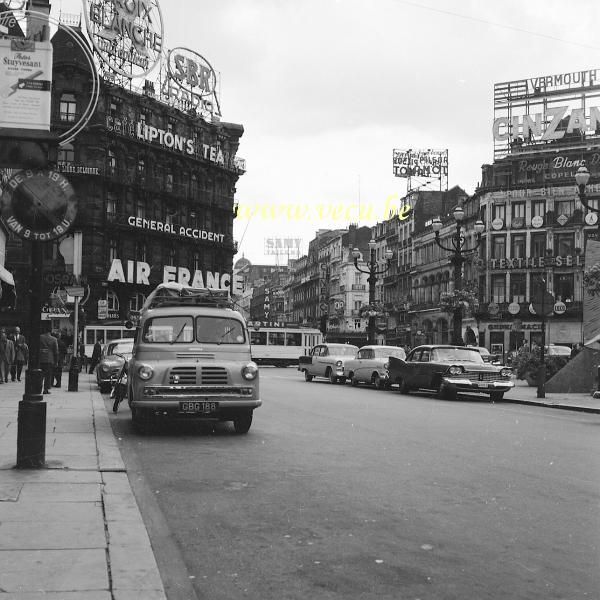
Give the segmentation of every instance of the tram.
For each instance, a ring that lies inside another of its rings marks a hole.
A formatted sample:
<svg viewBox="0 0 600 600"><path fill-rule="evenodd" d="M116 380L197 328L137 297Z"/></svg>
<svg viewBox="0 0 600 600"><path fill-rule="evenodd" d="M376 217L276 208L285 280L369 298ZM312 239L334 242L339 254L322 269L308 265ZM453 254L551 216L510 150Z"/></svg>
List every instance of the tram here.
<svg viewBox="0 0 600 600"><path fill-rule="evenodd" d="M281 367L298 364L299 356L308 354L315 345L322 343L323 335L318 329L303 327L297 324L274 323L255 321L248 321L247 325L250 333L252 359L259 365L270 365Z"/></svg>

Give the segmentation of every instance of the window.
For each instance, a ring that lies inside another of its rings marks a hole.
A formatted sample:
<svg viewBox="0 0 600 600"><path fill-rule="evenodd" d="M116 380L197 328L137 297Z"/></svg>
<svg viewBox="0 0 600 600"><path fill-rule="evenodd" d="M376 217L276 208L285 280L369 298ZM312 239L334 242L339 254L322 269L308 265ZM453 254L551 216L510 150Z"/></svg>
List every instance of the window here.
<svg viewBox="0 0 600 600"><path fill-rule="evenodd" d="M147 343L189 343L193 341L193 330L194 332L192 317L186 316L181 317L173 316L150 319L145 323L142 340Z"/></svg>
<svg viewBox="0 0 600 600"><path fill-rule="evenodd" d="M511 258L526 258L526 238L525 234L519 234L511 236L511 242L512 246L511 251Z"/></svg>
<svg viewBox="0 0 600 600"><path fill-rule="evenodd" d="M200 270L201 268L201 261L200 254L198 251L194 251L192 261L192 266L194 271Z"/></svg>
<svg viewBox="0 0 600 600"><path fill-rule="evenodd" d="M168 249L168 265L171 266L176 266L177 262L177 257L176 248L172 247Z"/></svg>
<svg viewBox="0 0 600 600"><path fill-rule="evenodd" d="M564 302L572 302L574 299L574 276L573 272L568 274L555 274L554 279L554 289L557 300L561 300Z"/></svg>
<svg viewBox="0 0 600 600"><path fill-rule="evenodd" d="M360 319L356 319L355 318L354 323L355 330L357 330L361 329L361 321Z"/></svg>
<svg viewBox="0 0 600 600"><path fill-rule="evenodd" d="M532 272L530 282L530 299L540 296L546 289L546 285L543 278L543 274L533 273Z"/></svg>
<svg viewBox="0 0 600 600"><path fill-rule="evenodd" d="M524 219L525 217L525 203L523 202L516 202L512 204L512 219Z"/></svg>
<svg viewBox="0 0 600 600"><path fill-rule="evenodd" d="M243 344L246 340L242 323L236 319L221 317L207 317L201 316L196 318L196 338L198 342L203 343L234 344Z"/></svg>
<svg viewBox="0 0 600 600"><path fill-rule="evenodd" d="M117 259L119 255L118 248L118 244L117 240L113 239L110 240L109 251L109 261L111 262Z"/></svg>
<svg viewBox="0 0 600 600"><path fill-rule="evenodd" d="M599 207L599 202L598 198L586 198L586 201L588 205L592 208L596 209L597 212ZM585 212L596 212L594 211L588 210Z"/></svg>
<svg viewBox="0 0 600 600"><path fill-rule="evenodd" d="M145 198L139 197L136 200L136 216L141 218L145 218L146 214Z"/></svg>
<svg viewBox="0 0 600 600"><path fill-rule="evenodd" d="M570 217L573 215L574 207L574 200L555 200L555 213L556 217L563 215Z"/></svg>
<svg viewBox="0 0 600 600"><path fill-rule="evenodd" d="M525 302L526 298L526 275L523 273L511 273L510 288L510 295L509 300L512 300L514 302Z"/></svg>
<svg viewBox="0 0 600 600"><path fill-rule="evenodd" d="M302 333L287 333L285 334L286 338L286 345L289 346L301 346L302 344Z"/></svg>
<svg viewBox="0 0 600 600"><path fill-rule="evenodd" d="M114 116L117 114L119 107L118 103L114 100L111 100L109 107L109 111L112 116Z"/></svg>
<svg viewBox="0 0 600 600"><path fill-rule="evenodd" d="M531 243L530 252L531 257L537 258L545 256L546 242L546 233L536 233L531 235L530 245Z"/></svg>
<svg viewBox="0 0 600 600"><path fill-rule="evenodd" d="M267 332L263 331L250 331L250 343L253 345L267 345Z"/></svg>
<svg viewBox="0 0 600 600"><path fill-rule="evenodd" d="M503 273L502 275L493 275L491 280L492 286L492 296L494 301L498 303L506 301L506 277Z"/></svg>
<svg viewBox="0 0 600 600"><path fill-rule="evenodd" d="M116 170L116 157L115 153L113 149L109 149L108 151L107 164L107 169L109 173L110 174L114 174Z"/></svg>
<svg viewBox="0 0 600 600"><path fill-rule="evenodd" d="M137 167L138 173L141 177L145 176L146 170L146 163L144 158L140 157L138 160L138 164Z"/></svg>
<svg viewBox="0 0 600 600"><path fill-rule="evenodd" d="M171 192L173 191L173 183L174 179L173 176L173 172L169 170L166 174L165 185L165 187L166 191Z"/></svg>
<svg viewBox="0 0 600 600"><path fill-rule="evenodd" d="M113 292L111 291L107 291L106 294L106 298L109 312L110 311L119 311L119 303L117 295Z"/></svg>
<svg viewBox="0 0 600 600"><path fill-rule="evenodd" d="M140 311L143 305L146 300L146 296L141 293L137 293L132 296L129 300L129 311Z"/></svg>
<svg viewBox="0 0 600 600"><path fill-rule="evenodd" d="M546 211L546 200L537 200L532 203L532 217L539 216L544 218Z"/></svg>
<svg viewBox="0 0 600 600"><path fill-rule="evenodd" d="M420 358L420 362L429 362L430 358L430 350L428 349L424 349L421 354Z"/></svg>
<svg viewBox="0 0 600 600"><path fill-rule="evenodd" d="M575 233L557 233L554 238L555 244L554 250L555 256L560 256L562 257L572 255L574 254Z"/></svg>
<svg viewBox="0 0 600 600"><path fill-rule="evenodd" d="M506 258L506 236L502 235L493 236L492 241L493 246L492 249L492 259L502 259Z"/></svg>
<svg viewBox="0 0 600 600"><path fill-rule="evenodd" d="M135 256L136 260L142 262L146 262L146 254L147 250L145 242L137 242L136 245L135 252Z"/></svg>
<svg viewBox="0 0 600 600"><path fill-rule="evenodd" d="M70 164L75 162L75 156L74 147L71 143L67 143L59 148L58 153L58 163Z"/></svg>
<svg viewBox="0 0 600 600"><path fill-rule="evenodd" d="M500 219L505 222L506 216L506 208L505 204L494 204L493 207L493 219Z"/></svg>
<svg viewBox="0 0 600 600"><path fill-rule="evenodd" d="M481 206L480 211L480 219L484 222L482 223L486 224L487 210L487 206Z"/></svg>
<svg viewBox="0 0 600 600"><path fill-rule="evenodd" d="M66 122L75 122L76 118L76 100L74 95L67 93L63 93L60 99L60 120Z"/></svg>
<svg viewBox="0 0 600 600"><path fill-rule="evenodd" d="M107 214L112 215L116 214L117 210L117 201L116 194L112 192L108 192L107 197Z"/></svg>

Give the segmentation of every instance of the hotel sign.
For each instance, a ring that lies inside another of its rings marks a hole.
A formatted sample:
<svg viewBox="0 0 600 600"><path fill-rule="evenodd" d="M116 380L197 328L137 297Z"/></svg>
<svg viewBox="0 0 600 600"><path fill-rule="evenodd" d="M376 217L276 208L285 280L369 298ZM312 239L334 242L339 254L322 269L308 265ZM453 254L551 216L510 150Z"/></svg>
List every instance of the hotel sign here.
<svg viewBox="0 0 600 600"><path fill-rule="evenodd" d="M432 149L420 150L405 150L393 149L393 170L394 176L404 178L414 177L433 178L440 179L448 176L448 150L436 150Z"/></svg>
<svg viewBox="0 0 600 600"><path fill-rule="evenodd" d="M147 76L160 61L163 48L164 29L161 11L157 0L83 0L88 34L100 59L113 71L128 78L139 78Z"/></svg>
<svg viewBox="0 0 600 600"><path fill-rule="evenodd" d="M495 270L528 269L539 269L553 267L584 267L584 258L580 255L574 256L568 255L566 256L557 256L550 259L543 257L512 258L494 259L489 260L490 269Z"/></svg>

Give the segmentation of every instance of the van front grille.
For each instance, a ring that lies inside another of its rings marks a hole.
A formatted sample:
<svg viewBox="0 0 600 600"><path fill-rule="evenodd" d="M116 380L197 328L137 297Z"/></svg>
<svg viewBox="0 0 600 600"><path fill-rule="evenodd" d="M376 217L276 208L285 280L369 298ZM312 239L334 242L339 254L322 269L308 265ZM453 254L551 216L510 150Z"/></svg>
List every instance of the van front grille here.
<svg viewBox="0 0 600 600"><path fill-rule="evenodd" d="M227 369L220 367L202 367L201 372L201 385L228 385L228 374Z"/></svg>
<svg viewBox="0 0 600 600"><path fill-rule="evenodd" d="M196 367L181 366L172 368L169 375L169 383L176 385L196 385Z"/></svg>

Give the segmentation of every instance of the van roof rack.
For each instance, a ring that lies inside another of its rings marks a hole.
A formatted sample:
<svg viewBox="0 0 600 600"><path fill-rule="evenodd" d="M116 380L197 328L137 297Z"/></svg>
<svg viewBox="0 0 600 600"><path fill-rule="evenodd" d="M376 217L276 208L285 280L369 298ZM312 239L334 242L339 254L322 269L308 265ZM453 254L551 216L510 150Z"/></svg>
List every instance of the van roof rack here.
<svg viewBox="0 0 600 600"><path fill-rule="evenodd" d="M142 308L142 311L160 307L171 306L207 306L221 308L232 308L232 301L227 290L217 290L206 288L195 288L172 282L168 283L160 284L148 297Z"/></svg>

